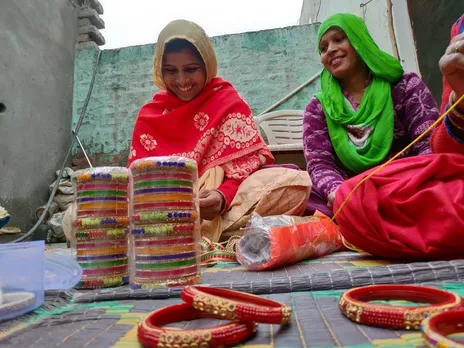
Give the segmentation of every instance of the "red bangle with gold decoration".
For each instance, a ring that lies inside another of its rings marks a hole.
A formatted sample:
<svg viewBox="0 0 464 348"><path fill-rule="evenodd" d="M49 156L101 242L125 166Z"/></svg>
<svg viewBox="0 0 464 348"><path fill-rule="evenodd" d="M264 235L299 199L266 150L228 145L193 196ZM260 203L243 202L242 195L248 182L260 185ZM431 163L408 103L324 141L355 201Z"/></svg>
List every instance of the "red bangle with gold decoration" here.
<svg viewBox="0 0 464 348"><path fill-rule="evenodd" d="M423 319L427 316L461 306L461 298L456 294L439 289L412 285L403 285L393 284L391 285L374 285L352 289L345 292L341 297L339 302L339 306L344 315L353 321L362 324L392 329L418 330ZM375 300L401 300L424 303L431 304L427 306L393 306L369 303Z"/></svg>
<svg viewBox="0 0 464 348"><path fill-rule="evenodd" d="M181 293L181 297L184 301L200 311L218 315L222 318L231 320L248 321L252 321L260 323L277 324L285 325L290 322L292 309L288 306L275 301L262 298L258 296L231 290L200 286L186 286Z"/></svg>
<svg viewBox="0 0 464 348"><path fill-rule="evenodd" d="M202 348L222 346L236 346L248 338L256 332L257 324L252 322L243 323L236 321L210 328L190 330L180 330L176 328L163 328L163 326L171 323L202 318L220 318L216 315L202 312L193 308L189 304L184 303L165 307L153 312L138 325L138 341L145 347L168 348L180 347L191 348Z"/></svg>
<svg viewBox="0 0 464 348"><path fill-rule="evenodd" d="M452 310L436 314L425 319L422 323L421 329L425 342L425 346L430 347L440 347L444 348L457 347L464 347L464 344L456 341L448 337L446 337L456 333L460 333L464 332L464 312L463 308L458 310Z"/></svg>

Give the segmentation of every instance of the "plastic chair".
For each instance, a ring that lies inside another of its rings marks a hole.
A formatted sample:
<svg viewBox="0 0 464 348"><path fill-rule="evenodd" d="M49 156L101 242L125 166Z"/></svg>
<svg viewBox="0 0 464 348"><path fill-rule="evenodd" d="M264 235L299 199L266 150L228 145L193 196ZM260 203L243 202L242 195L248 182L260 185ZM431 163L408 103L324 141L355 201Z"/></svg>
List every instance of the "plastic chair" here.
<svg viewBox="0 0 464 348"><path fill-rule="evenodd" d="M256 118L257 123L265 134L264 134L268 141L268 146L270 150L274 152L281 151L303 151L303 110L280 110L271 112L261 115Z"/></svg>

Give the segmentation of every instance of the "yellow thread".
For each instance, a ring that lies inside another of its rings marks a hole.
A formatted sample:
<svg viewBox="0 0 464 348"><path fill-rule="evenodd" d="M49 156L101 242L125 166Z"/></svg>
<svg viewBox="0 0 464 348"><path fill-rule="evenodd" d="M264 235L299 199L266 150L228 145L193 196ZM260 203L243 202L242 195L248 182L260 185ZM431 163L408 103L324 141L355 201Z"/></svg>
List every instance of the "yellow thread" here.
<svg viewBox="0 0 464 348"><path fill-rule="evenodd" d="M334 214L330 221L329 221L320 234L313 243L317 243L318 240L328 228L330 224L335 222L336 217L351 197L360 186L370 178L381 170L404 153L415 144L419 141L429 132L434 128L462 101L464 101L464 94L442 115L429 127L413 141L403 149L386 162L378 167L374 170L368 175L358 182L348 195Z"/></svg>

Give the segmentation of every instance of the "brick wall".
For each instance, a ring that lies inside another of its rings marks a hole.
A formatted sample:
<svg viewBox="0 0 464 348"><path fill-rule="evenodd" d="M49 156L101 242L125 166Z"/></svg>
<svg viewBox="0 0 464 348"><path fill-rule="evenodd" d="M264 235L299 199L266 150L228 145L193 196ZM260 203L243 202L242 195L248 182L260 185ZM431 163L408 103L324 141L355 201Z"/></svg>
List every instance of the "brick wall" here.
<svg viewBox="0 0 464 348"><path fill-rule="evenodd" d="M221 36L212 38L219 64L219 76L231 82L250 105L254 114L258 114L316 74L321 68L316 42L317 25L304 25L263 31ZM80 131L79 136L94 165L125 165L129 148L133 126L139 108L150 99L157 90L152 83L152 64L155 44L102 51L92 96ZM75 70L73 113L73 126L77 122L88 90L93 66L96 60L98 49L96 45L89 44L78 49ZM320 87L317 82L305 88L277 109L303 109L312 95ZM74 151L74 165L87 166L82 154L77 145Z"/></svg>

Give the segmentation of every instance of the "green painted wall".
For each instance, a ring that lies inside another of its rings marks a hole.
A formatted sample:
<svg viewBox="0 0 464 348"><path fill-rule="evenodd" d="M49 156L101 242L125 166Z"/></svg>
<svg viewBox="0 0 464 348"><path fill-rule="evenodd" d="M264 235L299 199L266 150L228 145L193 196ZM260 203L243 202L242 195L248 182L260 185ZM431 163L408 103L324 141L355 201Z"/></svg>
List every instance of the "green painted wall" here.
<svg viewBox="0 0 464 348"><path fill-rule="evenodd" d="M256 115L283 97L317 73L321 68L316 42L317 25L304 25L263 31L221 36L212 38L219 64L219 76L231 82L250 105ZM139 109L145 102L149 101L157 90L152 83L152 64L155 44L102 51L93 91L84 121L80 130L79 136L86 150L96 165L125 164L129 147L133 125ZM87 93L98 49L95 45L78 50L76 59L73 110L73 125L77 122ZM304 89L277 109L303 109L312 95L319 87L318 81ZM84 165L82 153L75 147L75 165Z"/></svg>

